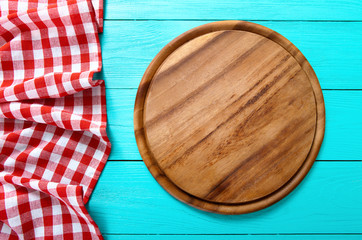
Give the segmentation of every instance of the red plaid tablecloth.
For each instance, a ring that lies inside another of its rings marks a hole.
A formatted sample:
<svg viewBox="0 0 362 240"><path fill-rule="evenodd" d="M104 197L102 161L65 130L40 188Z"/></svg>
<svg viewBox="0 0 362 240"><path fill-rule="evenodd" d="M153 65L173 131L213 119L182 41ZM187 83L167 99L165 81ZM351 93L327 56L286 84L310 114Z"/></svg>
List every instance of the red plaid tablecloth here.
<svg viewBox="0 0 362 240"><path fill-rule="evenodd" d="M53 4L60 4L58 3L66 2L68 0L0 0L0 17L2 16L6 16L10 14L16 13L20 14L25 12L31 9L41 8L45 8ZM89 0L92 4L92 12L94 12L96 17L96 19L98 26L99 32L102 32L103 26L103 0Z"/></svg>
<svg viewBox="0 0 362 240"><path fill-rule="evenodd" d="M106 134L106 111L105 86L102 80L92 80L93 74L101 70L101 53L98 34L102 27L102 0L72 0L68 1L40 0L0 0L0 184L0 239L102 239L99 229L88 213L84 205L88 200L110 153L110 143Z"/></svg>

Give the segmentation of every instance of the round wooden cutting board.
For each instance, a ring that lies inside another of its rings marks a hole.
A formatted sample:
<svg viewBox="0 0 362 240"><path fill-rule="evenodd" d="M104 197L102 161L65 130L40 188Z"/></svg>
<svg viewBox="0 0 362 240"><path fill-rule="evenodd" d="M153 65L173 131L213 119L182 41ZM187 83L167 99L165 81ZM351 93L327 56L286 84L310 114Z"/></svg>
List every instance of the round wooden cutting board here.
<svg viewBox="0 0 362 240"><path fill-rule="evenodd" d="M161 50L148 67L141 81L136 98L134 118L136 140L143 160L156 180L171 194L178 199L200 209L223 214L239 214L255 211L266 207L281 199L297 186L307 173L315 160L323 139L325 124L325 113L322 92L316 76L311 66L299 50L281 35L267 28L250 22L234 21L224 21L207 24L193 29L176 38Z"/></svg>

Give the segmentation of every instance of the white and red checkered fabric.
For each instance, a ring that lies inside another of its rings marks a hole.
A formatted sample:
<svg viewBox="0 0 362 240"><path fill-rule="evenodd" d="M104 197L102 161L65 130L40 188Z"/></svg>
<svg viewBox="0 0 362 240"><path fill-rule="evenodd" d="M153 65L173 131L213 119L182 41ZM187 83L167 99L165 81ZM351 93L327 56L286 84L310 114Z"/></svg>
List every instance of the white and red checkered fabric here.
<svg viewBox="0 0 362 240"><path fill-rule="evenodd" d="M6 16L13 13L17 13L19 14L28 11L29 9L44 8L48 7L49 5L54 4L65 2L68 0L0 0L0 17L2 16ZM102 32L103 26L103 0L91 0L92 4L96 17L97 25L98 23L99 32Z"/></svg>
<svg viewBox="0 0 362 240"><path fill-rule="evenodd" d="M94 1L81 0L59 1L45 6L35 3L36 8L25 11L21 8L15 9L16 1L11 0L7 2L0 0L1 14L8 11L9 15L0 17L0 235L0 239L102 239L99 229L88 213L84 205L88 200L110 153L110 143L106 134L106 110L105 87L103 80L92 80L93 74L101 70L101 54L96 17ZM21 0L17 6L25 3ZM29 6L35 2L29 0ZM5 11L3 6L9 6Z"/></svg>

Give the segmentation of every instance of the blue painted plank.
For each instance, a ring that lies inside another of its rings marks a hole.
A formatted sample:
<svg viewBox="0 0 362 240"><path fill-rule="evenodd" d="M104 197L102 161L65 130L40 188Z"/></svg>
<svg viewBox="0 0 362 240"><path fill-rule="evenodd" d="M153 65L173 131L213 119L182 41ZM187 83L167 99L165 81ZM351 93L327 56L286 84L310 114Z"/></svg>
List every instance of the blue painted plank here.
<svg viewBox="0 0 362 240"><path fill-rule="evenodd" d="M362 229L362 162L316 162L310 172L298 187L285 198L268 208L251 214L232 216L214 214L195 209L175 199L162 189L149 173L143 162L120 162L108 162L93 193L87 207L91 215L104 234L266 234L277 233L281 234L306 233L310 234L337 233L343 234L350 233L361 233Z"/></svg>
<svg viewBox="0 0 362 240"><path fill-rule="evenodd" d="M327 1L313 0L305 1L291 0L287 1L277 0L238 0L234 1L230 0L186 0L180 1L158 0L112 0L106 2L105 11L105 18L108 19L249 19L272 20L362 20L362 5L361 1L349 0L339 0Z"/></svg>
<svg viewBox="0 0 362 240"><path fill-rule="evenodd" d="M261 22L257 22L282 34L297 46L307 58L315 70L323 89L362 89L362 22ZM106 21L103 35L101 35L103 62L103 72L101 77L105 78L107 88L137 88L143 74L149 63L160 50L170 41L182 33L206 22L198 21Z"/></svg>
<svg viewBox="0 0 362 240"><path fill-rule="evenodd" d="M151 240L206 240L204 239L211 240L362 240L362 235L104 235L105 240L146 240L144 239Z"/></svg>
<svg viewBox="0 0 362 240"><path fill-rule="evenodd" d="M335 91L325 90L323 92L325 100L326 110L326 127L325 138L317 160L362 160L362 149L361 145L362 141L362 91ZM109 129L109 136L111 140L113 148L110 156L110 160L130 160L141 159L137 148L133 130L133 109L137 89L107 89L107 106Z"/></svg>

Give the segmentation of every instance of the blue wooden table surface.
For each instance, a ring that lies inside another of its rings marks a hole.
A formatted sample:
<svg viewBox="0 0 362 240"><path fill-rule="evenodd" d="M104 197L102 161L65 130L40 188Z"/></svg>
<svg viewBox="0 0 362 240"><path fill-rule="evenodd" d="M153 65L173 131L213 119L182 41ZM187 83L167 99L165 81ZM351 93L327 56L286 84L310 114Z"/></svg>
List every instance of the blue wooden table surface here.
<svg viewBox="0 0 362 240"><path fill-rule="evenodd" d="M246 239L250 240L269 239L293 240L306 239L362 239L362 1L354 0L345 1L337 0L330 1L322 0L299 1L251 0L237 1L223 0L184 0L180 1L154 0L106 0L105 5L105 15L104 32L101 36L101 41L103 60L103 71L96 76L105 79L107 90L108 132L113 145L110 157L87 207L106 239ZM152 59L164 45L183 32L197 26L208 22L227 19L252 21L270 28L284 35L300 49L314 68L322 86L326 107L326 131L324 141L316 162L304 181L288 196L276 204L259 212L236 216L227 216L203 212L188 206L176 200L163 190L152 177L141 160L136 144L133 132L133 106L138 85L145 70Z"/></svg>

